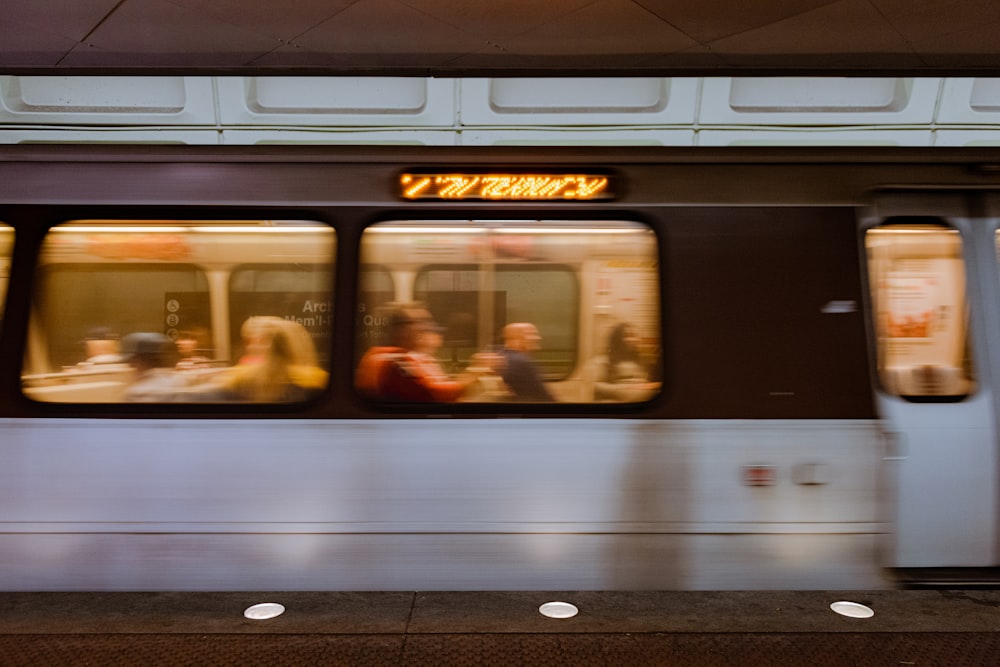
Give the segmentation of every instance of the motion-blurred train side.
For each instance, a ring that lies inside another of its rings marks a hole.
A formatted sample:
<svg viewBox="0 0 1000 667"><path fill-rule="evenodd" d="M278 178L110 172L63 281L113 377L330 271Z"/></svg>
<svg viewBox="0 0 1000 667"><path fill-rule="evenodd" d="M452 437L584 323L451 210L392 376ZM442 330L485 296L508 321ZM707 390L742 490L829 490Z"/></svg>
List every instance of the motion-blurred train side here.
<svg viewBox="0 0 1000 667"><path fill-rule="evenodd" d="M992 149L770 149L12 146L0 148L0 449L0 590L862 589L942 582L989 583L999 562L996 378L1000 378L1000 153ZM385 348L385 363L428 364L462 388L447 400L379 395L364 383L365 359ZM543 378L547 400L519 396L509 374L509 332L526 322L541 336L522 352ZM387 341L415 307L426 314L427 349L411 352ZM627 330L628 353L608 341Z"/></svg>

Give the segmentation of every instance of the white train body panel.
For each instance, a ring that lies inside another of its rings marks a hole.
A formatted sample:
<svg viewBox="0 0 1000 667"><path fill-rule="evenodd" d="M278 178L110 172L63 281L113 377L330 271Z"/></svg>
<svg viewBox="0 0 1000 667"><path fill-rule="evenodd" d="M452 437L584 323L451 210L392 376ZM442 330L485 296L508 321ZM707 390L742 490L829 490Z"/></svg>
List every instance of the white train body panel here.
<svg viewBox="0 0 1000 667"><path fill-rule="evenodd" d="M0 548L6 556L4 587L21 590L138 590L177 587L193 590L290 589L385 590L411 587L417 581L426 589L554 589L883 587L887 584L871 549L886 526L878 498L879 431L874 422L698 422L444 419L382 422L258 421L7 421L1 425L9 464L3 473ZM742 485L743 465L774 465L777 482L761 489ZM821 483L795 482L797 468L822 466Z"/></svg>

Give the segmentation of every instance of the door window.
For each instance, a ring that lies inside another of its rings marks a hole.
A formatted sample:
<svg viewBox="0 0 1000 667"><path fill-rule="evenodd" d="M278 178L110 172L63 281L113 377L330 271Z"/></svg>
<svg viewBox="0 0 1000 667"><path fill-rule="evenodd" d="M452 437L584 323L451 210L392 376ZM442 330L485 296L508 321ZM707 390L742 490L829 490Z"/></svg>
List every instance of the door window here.
<svg viewBox="0 0 1000 667"><path fill-rule="evenodd" d="M869 230L865 237L877 340L879 378L885 391L912 400L957 400L973 392L975 388L969 336L969 310L966 287L966 268L963 256L963 242L959 232L938 221L919 221L884 225Z"/></svg>

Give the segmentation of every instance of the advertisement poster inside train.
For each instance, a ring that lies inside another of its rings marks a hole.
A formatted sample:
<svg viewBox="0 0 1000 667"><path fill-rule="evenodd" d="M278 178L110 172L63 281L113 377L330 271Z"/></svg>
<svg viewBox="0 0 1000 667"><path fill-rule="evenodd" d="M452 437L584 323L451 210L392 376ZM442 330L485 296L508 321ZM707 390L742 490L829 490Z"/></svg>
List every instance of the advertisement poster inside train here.
<svg viewBox="0 0 1000 667"><path fill-rule="evenodd" d="M962 345L964 338L964 286L961 261L950 258L911 258L895 261L883 284L883 308L881 313L883 332L888 340L891 365L933 364L957 365L961 363Z"/></svg>
<svg viewBox="0 0 1000 667"><path fill-rule="evenodd" d="M645 343L659 340L659 285L656 260L608 260L600 270L597 277L596 307L598 313L608 315L615 321L625 321L633 323L638 329Z"/></svg>

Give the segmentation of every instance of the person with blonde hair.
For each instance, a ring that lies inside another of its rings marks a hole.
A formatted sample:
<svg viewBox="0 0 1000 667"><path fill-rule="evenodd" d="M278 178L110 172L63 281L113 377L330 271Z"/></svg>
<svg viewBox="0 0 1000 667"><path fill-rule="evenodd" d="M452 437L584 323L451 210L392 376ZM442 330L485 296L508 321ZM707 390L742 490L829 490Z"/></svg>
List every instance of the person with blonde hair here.
<svg viewBox="0 0 1000 667"><path fill-rule="evenodd" d="M328 375L318 364L315 347L309 334L301 324L274 316L254 316L244 330L252 331L255 347L253 354L224 373L219 383L219 390L224 399L260 403L291 402L304 400L319 393L327 385Z"/></svg>

